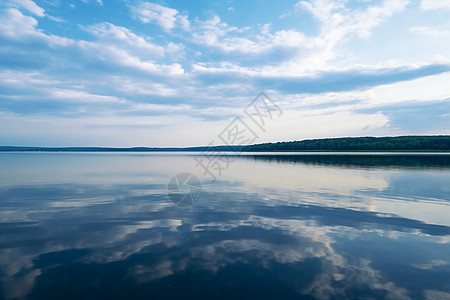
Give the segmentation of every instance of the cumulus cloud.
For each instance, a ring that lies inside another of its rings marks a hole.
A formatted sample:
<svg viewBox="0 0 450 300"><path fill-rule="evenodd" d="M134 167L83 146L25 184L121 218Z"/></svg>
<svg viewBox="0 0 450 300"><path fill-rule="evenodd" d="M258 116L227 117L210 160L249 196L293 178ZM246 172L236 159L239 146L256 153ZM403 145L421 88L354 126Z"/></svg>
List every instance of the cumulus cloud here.
<svg viewBox="0 0 450 300"><path fill-rule="evenodd" d="M12 8L8 8L6 12L3 22L0 22L0 30L1 34L9 37L14 38L24 35L35 34L35 28L37 24L37 20L32 17L23 15L18 9Z"/></svg>
<svg viewBox="0 0 450 300"><path fill-rule="evenodd" d="M131 11L134 17L144 23L156 23L162 28L166 31L171 31L174 27L178 25L185 30L189 28L189 22L186 15L182 15L175 9L167 7L157 4L149 2L140 2L139 4L130 6Z"/></svg>
<svg viewBox="0 0 450 300"><path fill-rule="evenodd" d="M50 35L37 28L38 22L32 17L23 15L20 11L14 8L10 8L6 10L6 21L0 24L0 34L8 38L19 40L33 40L35 44L27 50L34 53L36 48L40 48L48 52L48 57L53 57L57 56L62 60L66 60L75 55L84 57L87 62L95 58L99 62L110 65L115 65L130 68L152 74L160 73L162 75L175 75L185 73L182 67L179 63L167 64L161 64L155 61L156 58L164 55L164 48L153 44L144 38L137 35L125 28L108 23L103 23L85 27L85 29L101 39L98 41L90 41L70 39L54 35ZM175 44L170 44L168 47L169 51L174 51ZM54 47L58 47L58 52L54 53Z"/></svg>
<svg viewBox="0 0 450 300"><path fill-rule="evenodd" d="M226 53L253 54L259 55L262 54L272 54L276 51L281 54L292 49L298 50L302 48L307 47L308 41L304 34L295 30L282 30L270 33L268 24L261 29L258 33L252 34L249 27L240 28L229 25L221 20L219 16L216 15L209 19L204 21L199 20L192 26L194 31L192 37L192 41L203 46L215 48Z"/></svg>
<svg viewBox="0 0 450 300"><path fill-rule="evenodd" d="M45 15L45 10L37 5L36 3L30 0L14 0L11 2L13 6L17 7L22 8L32 14L38 17L44 17Z"/></svg>
<svg viewBox="0 0 450 300"><path fill-rule="evenodd" d="M276 74L280 76L313 75L321 71L331 71L330 62L337 59L338 48L345 42L353 37L369 37L373 29L395 14L403 11L407 4L408 0L385 1L377 5L370 5L363 9L351 9L346 6L346 1L338 1L319 0L310 2L302 1L298 2L295 6L309 13L318 21L319 29L318 34L308 36L295 29L272 31L270 24L265 24L255 33L254 28L231 26L224 22L217 15L205 21L197 20L192 26L194 43L220 50L226 55L233 54L252 54L252 56L242 56L238 58L244 62L254 60L259 56L263 60L270 59L272 63L255 67L243 67L242 65L226 62L221 65L217 64L208 66L216 69L221 68L228 72L231 65L235 72L240 71L242 75L261 74ZM196 71L201 64L197 64ZM206 64L201 68L208 68Z"/></svg>
<svg viewBox="0 0 450 300"><path fill-rule="evenodd" d="M72 43L71 39L54 35L47 35L37 28L39 22L33 17L24 15L21 11L15 8L8 8L5 12L4 20L0 24L0 36L15 40L20 40L26 43L31 43L36 42L47 45L45 46L66 45Z"/></svg>

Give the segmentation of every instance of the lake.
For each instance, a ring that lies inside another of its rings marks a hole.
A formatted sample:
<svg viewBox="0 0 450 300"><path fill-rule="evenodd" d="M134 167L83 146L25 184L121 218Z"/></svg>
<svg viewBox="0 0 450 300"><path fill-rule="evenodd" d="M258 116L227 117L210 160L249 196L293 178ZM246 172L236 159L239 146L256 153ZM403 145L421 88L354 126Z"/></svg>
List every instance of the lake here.
<svg viewBox="0 0 450 300"><path fill-rule="evenodd" d="M25 153L7 152L0 155L0 299L450 299L450 154L289 153L277 154L262 153L230 156L225 169L215 169L216 179L199 166L199 161L209 162L195 153Z"/></svg>

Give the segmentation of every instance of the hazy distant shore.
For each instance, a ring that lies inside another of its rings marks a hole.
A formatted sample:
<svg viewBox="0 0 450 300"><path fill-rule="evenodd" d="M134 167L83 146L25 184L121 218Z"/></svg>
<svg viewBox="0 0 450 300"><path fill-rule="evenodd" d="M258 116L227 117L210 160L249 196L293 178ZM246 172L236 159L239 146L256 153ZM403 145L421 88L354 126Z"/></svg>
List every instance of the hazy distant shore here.
<svg viewBox="0 0 450 300"><path fill-rule="evenodd" d="M125 148L115 147L35 147L31 146L27 147L17 146L0 146L0 152L22 151L31 152L209 152L213 154L216 152L319 152L421 152L450 152L450 135L439 136L410 136L388 137L362 137L315 139L298 141L267 143L243 146L209 146L187 147L129 147Z"/></svg>

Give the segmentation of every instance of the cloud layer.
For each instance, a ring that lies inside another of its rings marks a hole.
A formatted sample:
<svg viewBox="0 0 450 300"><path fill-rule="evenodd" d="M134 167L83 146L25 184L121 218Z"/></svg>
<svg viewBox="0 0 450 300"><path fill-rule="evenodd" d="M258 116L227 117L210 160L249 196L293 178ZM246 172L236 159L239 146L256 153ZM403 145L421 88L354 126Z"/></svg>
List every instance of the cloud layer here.
<svg viewBox="0 0 450 300"><path fill-rule="evenodd" d="M418 6L406 0L363 2L315 0L286 3L282 6L262 8L252 12L252 18L241 18L251 11L243 4L234 3L231 7L204 3L198 7L176 2L164 5L147 1L108 3L88 1L72 4L56 2L34 2L30 0L8 0L0 5L0 66L0 117L5 125L0 131L1 145L30 145L41 139L41 146L59 145L160 146L177 146L207 144L216 137L234 117L243 115L243 110L263 89L286 111L285 118L278 120L274 130L263 134L260 141L334 136L448 133L449 127L443 123L419 129L413 123L397 122L398 117L376 91L382 87L394 98L397 94L402 98L401 86L410 81L412 86L436 77L435 83L417 97L403 98L405 105L411 101L433 101L433 109L446 120L449 94L444 81L450 69L449 42L441 37L450 32L450 22L437 23L438 19L446 20L450 11L442 10L448 6L448 1L422 1ZM328 114L322 110L328 108L340 130L319 129ZM85 134L85 140L74 135L72 143L55 129L68 130L70 126ZM365 125L348 122L348 115L368 120ZM306 120L309 126L300 132L295 129ZM298 120L299 115L315 115L315 118ZM362 109L370 109L371 113L361 114ZM118 134L121 138L113 142Z"/></svg>

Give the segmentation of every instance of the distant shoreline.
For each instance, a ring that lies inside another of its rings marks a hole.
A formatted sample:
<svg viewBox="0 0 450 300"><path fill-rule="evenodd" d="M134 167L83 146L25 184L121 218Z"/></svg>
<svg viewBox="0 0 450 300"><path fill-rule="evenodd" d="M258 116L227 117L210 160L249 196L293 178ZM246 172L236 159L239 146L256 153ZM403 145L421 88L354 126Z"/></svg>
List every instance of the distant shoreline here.
<svg viewBox="0 0 450 300"><path fill-rule="evenodd" d="M220 151L212 149L198 150L187 150L182 148L178 150L152 149L150 150L137 150L117 148L113 150L109 149L100 149L96 150L80 149L75 150L67 149L56 149L52 148L38 149L28 149L24 150L18 149L11 149L11 150L0 148L0 153L23 152L42 153L46 152L51 153L145 153L168 152L181 152L192 153L205 152L211 153L211 155L217 155L214 151L225 153L243 153L247 154L268 153L272 154L295 153L336 153L369 153L393 153L391 154L400 153L410 154L419 153L427 153L431 154L436 153L450 153L450 150L310 150L284 151L280 150L266 151L230 150L222 150Z"/></svg>
<svg viewBox="0 0 450 300"><path fill-rule="evenodd" d="M438 136L409 136L387 137L353 137L318 139L284 142L257 144L245 146L208 146L186 147L128 147L124 148L110 147L40 147L4 146L0 146L0 152L207 152L217 156L217 152L243 152L247 153L256 152L271 152L275 153L292 152L328 152L332 153L337 152L353 152L357 153L372 152L390 152L395 153L402 152L406 153L415 152L431 153L438 152L450 152L450 135L442 135Z"/></svg>

